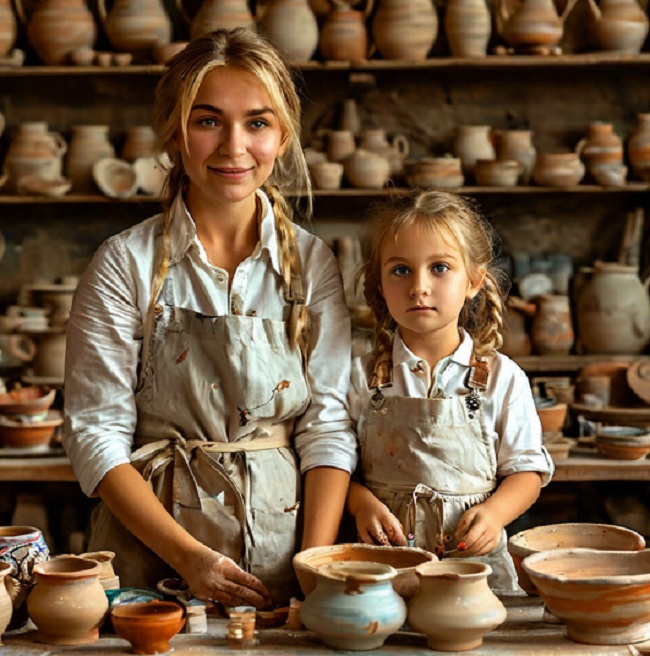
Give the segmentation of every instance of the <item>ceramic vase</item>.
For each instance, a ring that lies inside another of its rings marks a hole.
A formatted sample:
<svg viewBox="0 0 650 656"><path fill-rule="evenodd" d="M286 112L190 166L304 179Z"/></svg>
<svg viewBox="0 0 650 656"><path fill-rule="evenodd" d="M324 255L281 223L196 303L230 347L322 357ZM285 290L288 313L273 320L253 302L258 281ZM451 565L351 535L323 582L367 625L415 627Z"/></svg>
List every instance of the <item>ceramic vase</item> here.
<svg viewBox="0 0 650 656"><path fill-rule="evenodd" d="M531 328L531 335L532 343L537 354L542 355L568 355L574 343L574 333L570 308L569 297L565 295L542 294L533 298L536 307L536 311Z"/></svg>
<svg viewBox="0 0 650 656"><path fill-rule="evenodd" d="M646 180L650 179L650 113L642 113L637 115L637 125L635 130L628 141L628 152L629 160L636 177L642 180Z"/></svg>
<svg viewBox="0 0 650 656"><path fill-rule="evenodd" d="M473 175L477 159L492 160L496 158L496 152L491 134L491 127L486 125L464 125L457 128L453 146L454 153L461 161L464 174Z"/></svg>
<svg viewBox="0 0 650 656"><path fill-rule="evenodd" d="M39 331L31 331L29 334L35 341L37 345L37 351L33 362L34 374L39 377L57 380L55 381L63 380L65 367L65 349L66 343L65 330L63 326L58 326Z"/></svg>
<svg viewBox="0 0 650 656"><path fill-rule="evenodd" d="M218 29L233 29L237 27L243 27L256 32L257 26L248 4L247 0L203 0L198 11L190 23L190 37L193 39Z"/></svg>
<svg viewBox="0 0 650 656"><path fill-rule="evenodd" d="M444 23L445 32L452 55L456 57L482 57L486 55L488 42L491 34L491 18L485 0L450 0L447 5Z"/></svg>
<svg viewBox="0 0 650 656"><path fill-rule="evenodd" d="M598 167L610 165L617 165L623 163L623 145L622 140L614 131L613 124L604 122L593 122L589 124L587 136L578 144L577 151L585 163L587 171L593 176L594 172Z"/></svg>
<svg viewBox="0 0 650 656"><path fill-rule="evenodd" d="M306 0L272 0L270 5L264 13L260 21L261 29L275 47L282 52L289 61L296 62L309 61L317 48L319 37L318 25L314 13Z"/></svg>
<svg viewBox="0 0 650 656"><path fill-rule="evenodd" d="M523 0L517 3L513 11L509 11L509 3L499 0L498 5L497 21L500 26L499 31L510 46L527 48L541 46L553 46L559 42L563 33L563 20L559 17L553 0Z"/></svg>
<svg viewBox="0 0 650 656"><path fill-rule="evenodd" d="M155 154L155 145L156 139L154 131L152 127L148 125L140 125L136 126L131 126L126 129L126 137L121 150L121 158L126 161L133 162L139 158L153 157Z"/></svg>
<svg viewBox="0 0 650 656"><path fill-rule="evenodd" d="M587 354L634 354L643 352L650 339L650 300L647 287L639 279L636 267L607 262L596 262L591 272L581 270L581 274L589 279L580 281L575 291L578 333L582 347Z"/></svg>
<svg viewBox="0 0 650 656"><path fill-rule="evenodd" d="M10 0L0 0L0 57L5 57L11 50L16 39L17 31L17 27L16 18L12 10Z"/></svg>
<svg viewBox="0 0 650 656"><path fill-rule="evenodd" d="M361 131L359 138L359 148L381 155L388 160L390 176L393 177L402 175L404 171L404 160L408 156L410 148L409 142L405 135L399 134L394 136L389 140L384 129L368 129Z"/></svg>
<svg viewBox="0 0 650 656"><path fill-rule="evenodd" d="M8 575L12 581L10 591L13 607L13 615L9 628L18 628L23 626L27 620L27 612L25 601L34 584L33 567L49 559L49 549L39 528L25 526L2 526L0 530L0 562L8 563L11 569Z"/></svg>
<svg viewBox="0 0 650 656"><path fill-rule="evenodd" d="M109 139L109 125L77 125L72 127L70 143L66 159L65 176L72 181L73 191L81 193L88 193L97 192L92 172L93 164L100 159L110 157L115 157L115 150Z"/></svg>
<svg viewBox="0 0 650 656"><path fill-rule="evenodd" d="M542 153L537 156L533 173L533 177L536 183L541 186L558 187L566 187L578 185L584 177L585 173L585 166L577 153L571 152L566 153Z"/></svg>
<svg viewBox="0 0 650 656"><path fill-rule="evenodd" d="M384 156L358 147L353 154L344 161L344 171L345 177L350 185L357 188L370 188L381 189L388 181L390 177L390 163Z"/></svg>
<svg viewBox="0 0 650 656"><path fill-rule="evenodd" d="M438 18L431 0L380 0L372 25L372 35L378 51L384 59L393 60L408 60L415 61L424 60L431 49L438 33Z"/></svg>
<svg viewBox="0 0 650 656"><path fill-rule="evenodd" d="M327 135L327 157L329 161L338 162L342 162L354 153L356 146L354 135L350 130L330 130Z"/></svg>
<svg viewBox="0 0 650 656"><path fill-rule="evenodd" d="M8 562L0 561L0 647L3 645L2 640L2 635L9 625L13 612L13 606L11 597L9 591L10 580L9 576L12 568Z"/></svg>
<svg viewBox="0 0 650 656"><path fill-rule="evenodd" d="M61 645L82 645L95 643L99 636L99 629L108 610L108 600L99 581L101 569L100 563L75 556L60 556L34 566L36 582L27 602L29 616L38 629L37 640L48 644Z"/></svg>
<svg viewBox="0 0 650 656"><path fill-rule="evenodd" d="M513 159L519 162L522 168L518 181L525 185L529 185L537 154L532 139L534 133L530 130L498 130L494 132L496 140L496 151L498 159L507 160Z"/></svg>
<svg viewBox="0 0 650 656"><path fill-rule="evenodd" d="M380 647L388 637L402 626L406 617L406 606L404 600L394 591L391 582L398 572L392 567L384 564L367 562L335 562L318 569L316 588L310 593L302 604L300 614L303 624L318 635L327 646L347 650L370 650Z"/></svg>
<svg viewBox="0 0 650 656"><path fill-rule="evenodd" d="M320 31L319 48L322 55L326 60L341 61L357 61L366 59L368 50L368 36L362 11L335 8L327 17Z"/></svg>
<svg viewBox="0 0 650 656"><path fill-rule="evenodd" d="M70 53L81 48L92 48L96 40L97 30L92 15L83 0L40 0L27 20L21 1L17 0L16 7L21 21L27 25L27 37L39 58L45 65L54 66L68 63Z"/></svg>
<svg viewBox="0 0 650 656"><path fill-rule="evenodd" d="M597 30L598 42L603 50L630 53L639 53L643 45L648 32L649 22L645 12L635 0L600 0L599 7L594 0L590 0L589 4L597 20Z"/></svg>
<svg viewBox="0 0 650 656"><path fill-rule="evenodd" d="M426 635L428 645L432 650L449 651L462 651L474 649L482 644L484 635L504 622L506 618L506 609L489 587L487 579L492 570L488 564L461 559L446 559L439 562L424 563L415 568L420 584L420 588L408 606L408 623L411 628Z"/></svg>

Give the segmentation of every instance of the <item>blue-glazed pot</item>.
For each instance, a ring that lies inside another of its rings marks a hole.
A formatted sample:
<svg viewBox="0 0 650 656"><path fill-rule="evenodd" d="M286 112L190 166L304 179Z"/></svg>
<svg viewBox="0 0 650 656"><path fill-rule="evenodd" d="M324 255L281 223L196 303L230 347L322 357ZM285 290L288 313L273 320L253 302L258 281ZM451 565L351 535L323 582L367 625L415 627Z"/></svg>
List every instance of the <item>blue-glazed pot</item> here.
<svg viewBox="0 0 650 656"><path fill-rule="evenodd" d="M386 564L362 562L334 562L320 568L316 574L317 586L301 605L301 618L304 625L318 635L326 645L343 650L371 650L381 646L389 635L395 632L403 625L407 612L405 602L394 590L391 583L398 571Z"/></svg>

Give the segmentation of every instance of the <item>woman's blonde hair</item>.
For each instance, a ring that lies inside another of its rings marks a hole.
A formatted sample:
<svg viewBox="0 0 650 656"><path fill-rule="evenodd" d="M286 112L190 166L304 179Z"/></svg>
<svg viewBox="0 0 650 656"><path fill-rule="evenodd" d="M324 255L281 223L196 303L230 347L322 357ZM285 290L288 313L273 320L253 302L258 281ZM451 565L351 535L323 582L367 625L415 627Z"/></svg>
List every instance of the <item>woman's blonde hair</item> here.
<svg viewBox="0 0 650 656"><path fill-rule="evenodd" d="M187 140L187 126L193 103L207 73L220 66L246 71L259 79L269 94L287 144L283 157L277 158L271 175L263 187L273 207L282 266L285 299L291 304L289 327L291 343L306 351L309 325L308 313L300 287L302 266L296 244L292 217L293 213L282 192L288 189L299 190L306 194L308 206L307 213L311 213L311 182L301 143L301 105L291 72L281 56L263 36L243 28L230 30L217 30L193 40L179 53L166 62L165 70L156 90L153 124L157 139L157 155L167 170L163 204L165 216L162 247L152 286L152 307L160 293L169 265L169 228L172 204L176 196L183 188L187 177L177 144L179 130L183 139Z"/></svg>
<svg viewBox="0 0 650 656"><path fill-rule="evenodd" d="M434 237L455 245L459 249L470 280L479 280L482 272L486 271L483 285L473 299L466 300L459 317L459 324L473 337L476 355L486 355L502 346L504 302L502 286L505 280L505 274L495 267L496 234L488 223L475 208L471 200L452 193L437 191L424 191L401 197L394 197L371 208L360 229L362 266L358 276L364 280L364 293L376 320L374 350L378 355L389 348L397 324L391 316L381 290L381 250L387 239L396 239L402 229L415 225L422 226Z"/></svg>

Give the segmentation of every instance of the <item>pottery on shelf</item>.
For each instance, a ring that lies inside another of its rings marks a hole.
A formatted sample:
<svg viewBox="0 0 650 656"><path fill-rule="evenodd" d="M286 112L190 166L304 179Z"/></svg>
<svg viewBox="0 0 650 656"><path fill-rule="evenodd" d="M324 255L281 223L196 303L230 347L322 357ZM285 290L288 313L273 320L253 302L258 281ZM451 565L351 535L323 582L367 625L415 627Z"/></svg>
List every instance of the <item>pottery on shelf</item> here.
<svg viewBox="0 0 650 656"><path fill-rule="evenodd" d="M317 20L307 0L270 0L263 11L259 21L262 32L277 49L291 62L304 62L310 60L318 45L319 33ZM257 9L262 9L260 4Z"/></svg>
<svg viewBox="0 0 650 656"><path fill-rule="evenodd" d="M115 157L115 150L109 138L109 125L72 125L70 143L66 159L65 169L67 177L71 180L75 193L88 193L97 192L93 176L93 165L97 160L108 157Z"/></svg>
<svg viewBox="0 0 650 656"><path fill-rule="evenodd" d="M626 645L650 640L650 550L636 551L623 551L580 549L559 549L552 551L545 551L528 556L523 560L523 567L535 585L548 610L566 624L567 636L577 642L600 645Z"/></svg>
<svg viewBox="0 0 650 656"><path fill-rule="evenodd" d="M456 188L462 186L464 182L461 159L453 157L430 157L417 160L405 160L404 165L406 180L410 186L418 188Z"/></svg>
<svg viewBox="0 0 650 656"><path fill-rule="evenodd" d="M47 412L54 401L56 390L45 386L31 385L33 386L22 387L0 394L0 415L6 416L21 415L38 415Z"/></svg>
<svg viewBox="0 0 650 656"><path fill-rule="evenodd" d="M535 527L520 532L510 537L508 541L508 550L513 559L518 577L519 585L530 595L537 595L537 589L522 566L523 559L532 554L558 549L581 548L615 551L637 551L645 548L645 540L638 532L620 526L594 523L562 523Z"/></svg>
<svg viewBox="0 0 650 656"><path fill-rule="evenodd" d="M405 602L393 589L391 581L398 573L391 565L369 562L333 562L320 568L316 575L317 585L301 605L300 616L305 627L317 634L327 646L347 650L370 650L382 646L387 637L399 629L406 618L407 611Z"/></svg>
<svg viewBox="0 0 650 656"><path fill-rule="evenodd" d="M638 398L650 406L650 367L648 363L642 360L637 360L630 364L626 372L626 381L629 387Z"/></svg>
<svg viewBox="0 0 650 656"><path fill-rule="evenodd" d="M537 406L536 408L542 427L543 433L557 433L561 431L567 414L568 408L567 403L560 403L554 402L547 406Z"/></svg>
<svg viewBox="0 0 650 656"><path fill-rule="evenodd" d="M637 126L627 142L627 146L629 161L637 179L642 180L646 180L650 175L650 113L641 113L637 115Z"/></svg>
<svg viewBox="0 0 650 656"><path fill-rule="evenodd" d="M363 12L334 6L333 10L329 13L320 31L319 44L319 49L322 55L326 60L339 61L355 61L366 60L368 53L368 35Z"/></svg>
<svg viewBox="0 0 650 656"><path fill-rule="evenodd" d="M585 166L576 152L558 152L556 153L541 153L537 156L533 172L533 178L539 186L560 187L576 186L581 182L585 174Z"/></svg>
<svg viewBox="0 0 650 656"><path fill-rule="evenodd" d="M640 6L636 0L601 0L598 4L593 0L589 0L588 4L597 23L597 35L600 46L603 50L628 53L640 53L648 33L649 23L645 10Z"/></svg>
<svg viewBox="0 0 650 656"><path fill-rule="evenodd" d="M533 133L531 130L519 129L511 130L493 130L496 142L497 159L504 160L514 159L520 163L521 167L518 181L525 185L529 185L536 158L536 149L532 141Z"/></svg>
<svg viewBox="0 0 650 656"><path fill-rule="evenodd" d="M135 160L132 165L136 175L136 182L138 190L145 194L153 196L161 195L163 190L166 177L165 171L161 165L153 156L148 157L140 157Z"/></svg>
<svg viewBox="0 0 650 656"><path fill-rule="evenodd" d="M473 175L477 160L494 160L496 157L496 152L491 135L492 127L487 125L461 125L457 127L453 145L454 154L461 160L463 173Z"/></svg>
<svg viewBox="0 0 650 656"><path fill-rule="evenodd" d="M44 417L37 415L34 419L23 416L15 418L0 416L0 446L37 449L44 450L50 443L55 434L57 428L63 424L63 416L60 410L49 410Z"/></svg>
<svg viewBox="0 0 650 656"><path fill-rule="evenodd" d="M256 32L257 27L253 16L250 10L248 0L203 0L198 10L191 20L185 13L181 0L177 0L176 5L182 10L185 20L190 26L190 35L191 40L218 29L232 29L242 27Z"/></svg>
<svg viewBox="0 0 650 656"><path fill-rule="evenodd" d="M428 645L432 650L451 651L465 651L480 647L486 634L504 622L506 618L506 609L488 585L487 578L492 571L491 566L480 562L452 558L423 564L416 567L416 573L420 582L420 589L408 605L408 623L410 628L426 635Z"/></svg>
<svg viewBox="0 0 650 656"><path fill-rule="evenodd" d="M522 170L520 163L516 160L512 159L478 159L475 163L475 168L474 173L476 182L478 186L499 187L511 187L516 186L519 177Z"/></svg>
<svg viewBox="0 0 650 656"><path fill-rule="evenodd" d="M568 295L556 294L540 294L531 298L536 307L531 328L531 340L536 353L542 355L568 355L574 343L575 336L574 332L569 299Z"/></svg>
<svg viewBox="0 0 650 656"><path fill-rule="evenodd" d="M339 162L332 162L325 161L321 162L316 162L310 165L309 168L315 188L322 190L335 190L341 187L344 168L343 164Z"/></svg>
<svg viewBox="0 0 650 656"><path fill-rule="evenodd" d="M528 49L543 46L555 46L561 39L564 29L564 23L576 2L568 2L562 14L558 15L555 5L552 0L497 0L496 7L496 17L498 30L508 44L516 48Z"/></svg>
<svg viewBox="0 0 650 656"><path fill-rule="evenodd" d="M13 47L17 34L17 25L16 18L12 10L11 0L0 0L0 57L6 57ZM0 135L2 134L1 119L0 120Z"/></svg>
<svg viewBox="0 0 650 656"><path fill-rule="evenodd" d="M96 161L93 165L93 177L97 185L106 196L113 198L127 198L135 195L138 185L137 175L132 165L124 160L113 158L103 158Z"/></svg>
<svg viewBox="0 0 650 656"><path fill-rule="evenodd" d="M636 460L644 458L650 453L650 429L630 426L610 426L599 426L596 431L595 442L597 451L608 458L626 460Z"/></svg>
<svg viewBox="0 0 650 656"><path fill-rule="evenodd" d="M371 188L380 189L384 187L390 178L390 164L387 158L380 154L364 149L358 148L343 162L344 168L344 175L350 185L356 188Z"/></svg>
<svg viewBox="0 0 650 656"><path fill-rule="evenodd" d="M69 192L73 185L72 181L63 177L45 178L37 174L30 174L19 178L16 185L18 193L22 195L28 195L58 197L63 196Z"/></svg>
<svg viewBox="0 0 650 656"><path fill-rule="evenodd" d="M482 57L486 55L488 42L491 34L491 26L490 13L486 4L485 0L450 0L447 4L447 9L445 14L444 27L452 56L457 57Z"/></svg>

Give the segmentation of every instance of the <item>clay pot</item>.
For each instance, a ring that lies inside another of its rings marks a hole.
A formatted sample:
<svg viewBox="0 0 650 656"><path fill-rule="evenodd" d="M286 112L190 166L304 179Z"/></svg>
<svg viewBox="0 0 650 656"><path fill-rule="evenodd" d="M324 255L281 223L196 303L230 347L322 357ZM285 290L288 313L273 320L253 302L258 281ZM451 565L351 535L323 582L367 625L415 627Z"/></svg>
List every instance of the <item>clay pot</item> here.
<svg viewBox="0 0 650 656"><path fill-rule="evenodd" d="M319 48L322 55L326 60L341 61L358 61L367 59L368 47L368 36L362 11L343 9L336 7L328 16L320 31Z"/></svg>
<svg viewBox="0 0 650 656"><path fill-rule="evenodd" d="M406 136L402 134L396 134L389 140L384 129L369 129L361 131L359 138L359 148L381 155L389 161L390 175L393 179L400 176L404 173L404 160L408 156L410 148L408 140Z"/></svg>
<svg viewBox="0 0 650 656"><path fill-rule="evenodd" d="M260 20L261 29L275 47L283 53L290 62L304 62L310 60L317 48L319 37L318 25L314 14L306 0L272 0Z"/></svg>
<svg viewBox="0 0 650 656"><path fill-rule="evenodd" d="M563 16L558 16L553 0L522 0L514 4L514 10L511 14L509 7L513 4L500 1L498 5L497 22L500 32L509 45L514 47L527 48L539 46L555 46L560 40L563 33L563 24L573 3L568 3Z"/></svg>
<svg viewBox="0 0 650 656"><path fill-rule="evenodd" d="M517 573L519 585L530 595L537 595L537 589L522 566L523 559L532 554L558 549L582 548L617 551L633 551L645 549L645 540L640 534L627 528L611 525L591 523L562 523L535 527L522 531L510 537L508 541L508 550L513 559Z"/></svg>
<svg viewBox="0 0 650 656"><path fill-rule="evenodd" d="M530 555L523 562L523 567L535 585L548 610L565 623L568 637L575 641L589 644L622 645L650 640L650 550L629 552L582 549L559 549Z"/></svg>
<svg viewBox="0 0 650 656"><path fill-rule="evenodd" d="M640 281L635 267L606 262L596 262L591 272L591 278L576 291L577 330L584 352L590 354L633 354L642 352L650 339L650 301L647 288ZM588 275L583 269L582 275Z"/></svg>
<svg viewBox="0 0 650 656"><path fill-rule="evenodd" d="M82 193L97 192L92 173L93 164L99 159L115 156L115 150L109 139L109 125L77 125L72 127L72 133L66 161L66 175L72 182L74 191Z"/></svg>
<svg viewBox="0 0 650 656"><path fill-rule="evenodd" d="M589 124L587 137L580 141L577 147L577 151L586 165L587 172L593 177L596 168L606 165L622 165L623 161L623 144L621 138L615 134L611 123L599 122L593 122Z"/></svg>
<svg viewBox="0 0 650 656"><path fill-rule="evenodd" d="M597 451L608 458L624 460L637 460L645 458L650 452L650 430L646 428L641 428L625 426L600 426L596 432L595 442Z"/></svg>
<svg viewBox="0 0 650 656"><path fill-rule="evenodd" d="M593 0L589 0L589 5L598 22L597 29L598 41L602 50L631 53L639 53L643 45L648 32L649 22L644 10L635 0L600 0L599 7Z"/></svg>
<svg viewBox="0 0 650 656"><path fill-rule="evenodd" d="M435 157L433 158L423 158L419 160L405 160L404 165L407 183L412 187L427 188L431 187L444 188L456 188L462 186L464 182L461 159L452 157Z"/></svg>
<svg viewBox="0 0 650 656"><path fill-rule="evenodd" d="M36 354L33 361L33 367L35 376L58 381L64 379L65 352L66 340L64 328L49 328L42 330L31 330L27 333L36 343Z"/></svg>
<svg viewBox="0 0 650 656"><path fill-rule="evenodd" d="M490 13L484 0L450 0L447 5L444 23L445 31L452 55L456 57L482 57L486 55L488 42L491 34L491 24Z"/></svg>
<svg viewBox="0 0 650 656"><path fill-rule="evenodd" d="M459 651L474 649L482 644L484 635L504 622L506 618L506 609L489 587L486 579L492 571L490 566L484 563L458 559L446 559L439 562L424 563L415 568L420 584L420 590L409 603L408 616L409 627L426 635L428 645L432 650Z"/></svg>
<svg viewBox="0 0 650 656"><path fill-rule="evenodd" d="M166 653L170 651L169 641L178 633L185 624L185 620L182 607L175 602L154 600L149 602L137 602L117 605L111 611L111 618L112 624L117 634L131 643L133 654L149 654Z"/></svg>
<svg viewBox="0 0 650 656"><path fill-rule="evenodd" d="M629 160L636 177L642 180L646 180L650 178L650 113L642 113L637 115L637 125L635 130L628 140L628 152Z"/></svg>
<svg viewBox="0 0 650 656"><path fill-rule="evenodd" d="M370 650L382 646L387 637L399 629L406 618L407 611L405 601L392 589L391 580L398 574L395 569L385 564L365 562L335 562L321 567L316 574L317 583L314 591L310 593L302 604L300 614L303 624L318 635L327 646L348 650Z"/></svg>
<svg viewBox="0 0 650 656"><path fill-rule="evenodd" d="M8 575L12 582L9 589L13 607L13 614L9 628L13 629L22 627L28 619L25 601L34 584L33 569L35 565L49 559L49 550L42 533L38 528L27 526L0 526L0 562L8 563L12 569Z"/></svg>
<svg viewBox="0 0 650 656"><path fill-rule="evenodd" d="M108 601L98 578L101 568L100 563L75 556L60 556L34 566L36 583L27 601L29 616L39 630L36 641L59 645L81 645L95 643L99 636L99 627L103 622L108 609Z"/></svg>
<svg viewBox="0 0 650 656"><path fill-rule="evenodd" d="M115 572L112 564L115 557L115 553L107 550L102 551L88 552L79 554L79 557L95 561L101 565L101 569L98 576L99 576L100 580L115 576Z"/></svg>
<svg viewBox="0 0 650 656"><path fill-rule="evenodd" d="M0 560L0 646L2 646L2 635L9 625L13 612L13 607L11 598L8 590L9 582L8 576L11 572L11 564Z"/></svg>
<svg viewBox="0 0 650 656"><path fill-rule="evenodd" d="M11 50L16 39L17 27L16 18L12 10L10 0L0 0L0 57L5 57ZM0 128L0 134L3 132Z"/></svg>
<svg viewBox="0 0 650 656"><path fill-rule="evenodd" d="M296 554L293 559L293 564L303 595L308 595L315 589L317 580L316 576L321 567L333 562L370 562L390 565L397 570L397 575L392 581L393 588L406 600L410 599L418 589L419 585L415 572L415 566L430 561L434 558L433 553L417 548L370 545L359 543L350 543L323 547L315 547L304 550Z"/></svg>
<svg viewBox="0 0 650 656"><path fill-rule="evenodd" d="M153 128L148 125L139 125L137 126L131 126L126 129L126 137L121 152L121 159L133 163L136 159L141 158L153 157L155 154L155 147L156 137ZM106 157L113 157L114 155L106 155Z"/></svg>
<svg viewBox="0 0 650 656"><path fill-rule="evenodd" d="M536 311L531 328L531 340L536 353L542 355L568 355L574 343L574 333L570 308L569 297L565 295L542 294L534 297L533 301L536 306Z"/></svg>
<svg viewBox="0 0 650 656"><path fill-rule="evenodd" d="M107 196L113 198L128 198L136 194L138 187L138 181L137 174L133 166L124 160L115 158L103 158L94 162L92 171L94 181L102 192Z"/></svg>
<svg viewBox="0 0 650 656"><path fill-rule="evenodd" d="M536 410L539 417L543 433L548 434L554 434L561 432L567 415L568 407L566 403L560 403L554 402L550 405L546 406L537 406Z"/></svg>
<svg viewBox="0 0 650 656"><path fill-rule="evenodd" d="M356 144L354 136L352 132L348 130L330 130L327 136L327 157L329 161L336 162L342 162L354 153L356 148Z"/></svg>
<svg viewBox="0 0 650 656"><path fill-rule="evenodd" d="M390 178L390 164L387 158L379 154L363 149L357 148L353 154L344 161L344 173L347 180L350 185L357 188L372 188L379 189L383 188Z"/></svg>
<svg viewBox="0 0 650 656"><path fill-rule="evenodd" d="M495 130L494 134L496 141L497 160L517 160L521 166L518 181L525 185L529 184L536 157L536 150L532 142L533 131L529 130Z"/></svg>
<svg viewBox="0 0 650 656"><path fill-rule="evenodd" d="M521 170L521 166L518 161L514 160L490 159L478 159L475 163L475 167L474 174L477 185L492 187L511 187L516 186Z"/></svg>
<svg viewBox="0 0 650 656"><path fill-rule="evenodd" d="M84 48L92 48L96 40L97 32L93 17L83 0L41 0L32 13L28 21L22 8L22 3L18 2L16 6L18 14L23 22L27 24L27 35L30 43L38 56L44 64L51 66L66 64L72 52Z"/></svg>
<svg viewBox="0 0 650 656"><path fill-rule="evenodd" d="M585 167L578 154L573 152L566 153L542 153L537 156L535 165L533 171L533 177L536 183L541 186L560 187L568 187L578 185L584 177L585 173Z"/></svg>
<svg viewBox="0 0 650 656"><path fill-rule="evenodd" d="M316 189L325 190L334 190L339 189L341 185L344 167L340 162L320 162L309 165L309 169Z"/></svg>
<svg viewBox="0 0 650 656"><path fill-rule="evenodd" d="M53 402L57 390L42 386L33 385L16 389L6 393L0 394L0 415L8 416L17 415L36 415L41 414L47 411Z"/></svg>
<svg viewBox="0 0 650 656"><path fill-rule="evenodd" d="M628 382L627 377L630 364L626 362L596 362L584 366L578 371L577 382L580 389L582 385L582 381L596 377L606 377L608 381L609 402L612 406L623 407L634 405L635 401L635 396Z"/></svg>
<svg viewBox="0 0 650 656"><path fill-rule="evenodd" d="M527 328L527 324L528 318L534 315L536 308L533 304L525 302L522 298L510 295L506 301L507 311L504 316L504 320L503 343L500 351L506 355L512 357L528 355L532 354L532 345Z"/></svg>
<svg viewBox="0 0 650 656"><path fill-rule="evenodd" d="M458 127L455 135L453 147L454 154L461 160L463 171L467 174L473 175L476 163L478 159L489 160L494 160L496 157L496 151L491 136L491 127L486 125L464 125Z"/></svg>
<svg viewBox="0 0 650 656"><path fill-rule="evenodd" d="M63 417L61 412L57 410L49 410L45 417L37 420L25 421L21 419L11 419L4 417L0 417L0 445L9 447L42 450L50 444L57 428L63 424Z"/></svg>
<svg viewBox="0 0 650 656"><path fill-rule="evenodd" d="M433 4L428 0L380 0L372 25L372 35L377 49L383 58L390 60L394 59L416 61L425 60L435 41L438 31L438 19Z"/></svg>
<svg viewBox="0 0 650 656"><path fill-rule="evenodd" d="M257 31L257 26L247 0L203 0L198 11L192 20L186 19L190 26L190 38L194 39L207 33L219 29L233 29L237 27L243 27L252 31Z"/></svg>

